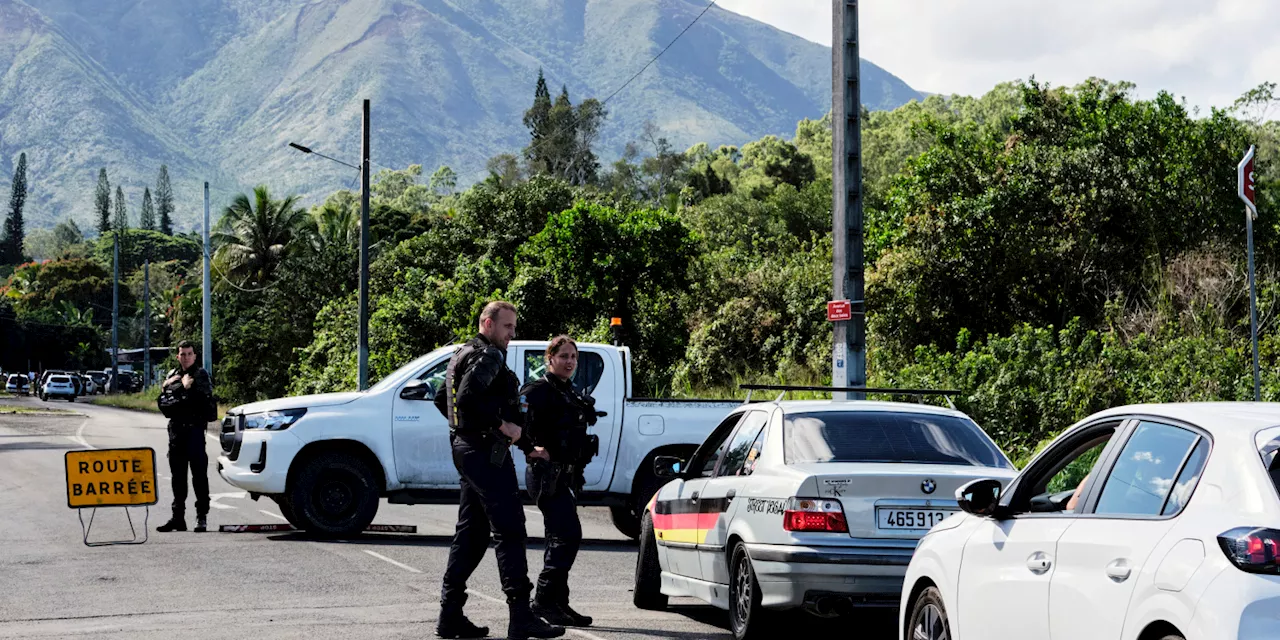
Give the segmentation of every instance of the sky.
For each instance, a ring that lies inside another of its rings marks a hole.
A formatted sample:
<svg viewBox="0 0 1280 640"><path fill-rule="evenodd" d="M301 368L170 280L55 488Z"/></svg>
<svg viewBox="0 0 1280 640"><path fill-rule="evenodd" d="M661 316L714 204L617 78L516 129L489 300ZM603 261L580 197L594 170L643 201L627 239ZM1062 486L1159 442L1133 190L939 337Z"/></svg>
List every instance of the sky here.
<svg viewBox="0 0 1280 640"><path fill-rule="evenodd" d="M863 0L859 3L862 57L897 75L918 91L979 96L999 82L1033 77L1056 86L1072 86L1090 77L1136 83L1138 96L1148 99L1163 89L1199 108L1228 107L1241 94L1265 81L1280 81L1280 0ZM822 44L830 45L833 0L719 0L717 5Z"/></svg>

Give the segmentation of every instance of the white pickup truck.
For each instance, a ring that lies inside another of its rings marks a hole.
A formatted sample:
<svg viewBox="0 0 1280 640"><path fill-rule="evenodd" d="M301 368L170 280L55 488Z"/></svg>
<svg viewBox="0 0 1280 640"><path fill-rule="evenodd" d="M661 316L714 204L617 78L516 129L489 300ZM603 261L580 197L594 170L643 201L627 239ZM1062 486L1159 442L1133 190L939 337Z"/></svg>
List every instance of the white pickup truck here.
<svg viewBox="0 0 1280 640"><path fill-rule="evenodd" d="M452 460L448 426L431 400L444 382L446 368L455 346L438 349L400 368L365 391L281 398L231 408L221 423L219 473L229 484L247 491L253 499L266 495L275 501L290 524L321 535L347 535L361 531L374 519L381 496L397 504L457 504L459 477ZM663 481L653 475L653 458L663 454L687 459L738 401L631 399L632 377L629 348L582 342L574 384L592 395L604 415L589 431L600 438L599 454L586 468L581 504L610 506L615 526L631 538L639 534L639 513ZM523 383L543 375L546 341L511 341L506 362ZM517 476L523 490L525 462L522 455L515 455Z"/></svg>

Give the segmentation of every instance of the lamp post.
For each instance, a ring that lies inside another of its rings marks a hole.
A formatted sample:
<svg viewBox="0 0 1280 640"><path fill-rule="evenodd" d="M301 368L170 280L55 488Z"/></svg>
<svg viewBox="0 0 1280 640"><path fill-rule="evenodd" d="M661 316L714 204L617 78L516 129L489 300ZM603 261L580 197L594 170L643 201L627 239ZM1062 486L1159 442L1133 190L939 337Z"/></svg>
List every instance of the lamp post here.
<svg viewBox="0 0 1280 640"><path fill-rule="evenodd" d="M287 145L303 153L315 155L357 170L361 171L361 193L360 197L361 211L359 261L358 330L358 389L362 391L368 388L368 271L370 176L370 100L364 99L362 107L362 137L361 166L354 165L323 154L303 145L291 142Z"/></svg>

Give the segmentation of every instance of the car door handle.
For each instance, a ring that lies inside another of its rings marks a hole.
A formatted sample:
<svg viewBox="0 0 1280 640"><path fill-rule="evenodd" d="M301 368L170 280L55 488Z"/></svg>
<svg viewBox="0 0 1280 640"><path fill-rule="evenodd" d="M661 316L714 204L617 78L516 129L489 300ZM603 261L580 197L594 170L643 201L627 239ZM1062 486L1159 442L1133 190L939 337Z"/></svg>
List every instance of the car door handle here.
<svg viewBox="0 0 1280 640"><path fill-rule="evenodd" d="M736 490L731 488L727 491L726 495L726 499L728 500L732 500L736 495Z"/></svg>
<svg viewBox="0 0 1280 640"><path fill-rule="evenodd" d="M691 502L692 501L697 501L699 498L699 492L693 492L690 497Z"/></svg>
<svg viewBox="0 0 1280 640"><path fill-rule="evenodd" d="M1034 575L1042 575L1048 572L1052 566L1052 560L1050 556L1043 552L1036 552L1027 558L1026 566Z"/></svg>
<svg viewBox="0 0 1280 640"><path fill-rule="evenodd" d="M1127 559L1122 558L1113 561L1107 565L1105 571L1107 576L1115 582L1120 583L1126 581L1130 576L1132 572L1132 568Z"/></svg>

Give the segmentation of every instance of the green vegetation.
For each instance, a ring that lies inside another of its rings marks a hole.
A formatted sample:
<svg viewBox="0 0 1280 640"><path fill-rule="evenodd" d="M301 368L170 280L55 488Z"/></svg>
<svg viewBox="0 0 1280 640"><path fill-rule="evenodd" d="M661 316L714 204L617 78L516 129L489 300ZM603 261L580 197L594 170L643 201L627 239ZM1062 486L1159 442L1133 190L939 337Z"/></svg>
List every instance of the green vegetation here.
<svg viewBox="0 0 1280 640"><path fill-rule="evenodd" d="M1259 144L1261 218L1256 222L1265 399L1280 399L1280 336L1274 329L1280 265L1280 124L1249 117L1276 99L1270 84L1253 91L1231 111L1195 116L1167 94L1138 101L1128 85L1094 80L1070 89L1031 83L1001 85L982 98L932 96L892 111L864 113L869 376L872 386L959 388L957 404L984 425L1015 460L1024 460L1054 434L1091 412L1120 403L1249 398L1251 392L1242 208L1235 196L1235 162L1250 143ZM376 174L371 208L370 363L374 382L414 357L472 334L483 302L504 297L520 305L520 337L536 339L567 331L582 340L610 341L609 318L623 318L622 340L634 350L637 395L742 397L735 387L744 382L827 383L832 333L823 313L832 280L830 119L801 121L791 140L770 136L739 147L697 145L680 152L652 125L620 161L582 173L569 169L595 163L587 131L561 141L544 120L595 107L557 102L540 86L529 114L530 145L521 159L508 154L491 159L489 178L459 192L454 172L444 166L425 179L421 165ZM309 210L260 186L221 211L214 276L215 388L220 399L229 402L355 388L357 196L341 190ZM109 306L108 238L66 248L58 261L18 267L0 292L0 320L38 337L37 327L60 327L47 349L84 342L88 354L102 348L103 292ZM122 236L130 285L121 308L139 308L138 255L152 255L155 342L200 337L200 266L189 239L129 228Z"/></svg>

